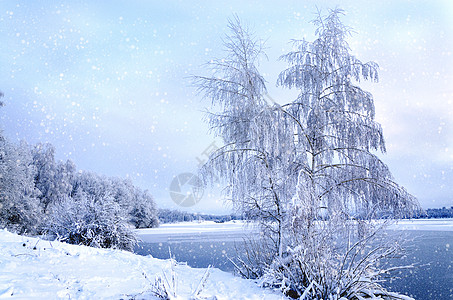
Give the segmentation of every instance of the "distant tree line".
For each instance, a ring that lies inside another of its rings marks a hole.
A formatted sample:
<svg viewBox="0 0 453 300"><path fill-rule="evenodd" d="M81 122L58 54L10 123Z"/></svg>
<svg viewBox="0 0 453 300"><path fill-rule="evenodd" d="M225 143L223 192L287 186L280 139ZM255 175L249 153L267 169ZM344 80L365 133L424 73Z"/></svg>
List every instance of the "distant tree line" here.
<svg viewBox="0 0 453 300"><path fill-rule="evenodd" d="M5 138L0 127L0 228L6 228L19 234L44 235L74 244L81 244L97 247L126 249L131 251L136 241L133 228L158 227L157 209L153 198L150 193L135 186L130 180L103 176L92 172L78 171L74 163L69 160L65 162L55 160L55 148L50 144L38 144L33 146L23 142L16 144Z"/></svg>
<svg viewBox="0 0 453 300"><path fill-rule="evenodd" d="M449 208L444 207L440 208L429 208L424 211L422 211L413 216L413 218L417 219L421 219L442 218L453 218L453 205Z"/></svg>
<svg viewBox="0 0 453 300"><path fill-rule="evenodd" d="M213 221L218 223L222 223L234 220L253 220L253 218L246 215L242 216L234 213L225 215L216 215L208 214L192 213L184 211L167 209L158 209L158 215L159 223L163 224L166 223L187 222L200 221ZM404 218L420 219L443 218L453 218L453 206L449 208L444 207L442 208L429 208L425 210L419 210L410 216L405 216ZM377 219L387 219L389 215L384 213L377 216ZM363 217L360 215L356 215L353 219L359 220L363 220Z"/></svg>
<svg viewBox="0 0 453 300"><path fill-rule="evenodd" d="M181 222L204 221L213 221L218 223L222 223L234 220L243 220L243 217L235 214L221 215L204 214L185 212L185 211L165 209L158 209L158 217L160 223L172 223Z"/></svg>

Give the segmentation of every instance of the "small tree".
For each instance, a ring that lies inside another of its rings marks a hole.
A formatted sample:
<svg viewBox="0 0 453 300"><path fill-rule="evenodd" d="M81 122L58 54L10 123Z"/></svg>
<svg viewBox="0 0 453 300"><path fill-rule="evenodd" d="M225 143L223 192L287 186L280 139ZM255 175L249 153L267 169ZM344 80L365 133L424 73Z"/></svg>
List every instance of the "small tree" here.
<svg viewBox="0 0 453 300"><path fill-rule="evenodd" d="M137 187L135 187L130 179L108 178L111 186L111 191L113 198L121 207L124 211L128 212L129 220L136 228L148 228L157 227L159 223L157 215L157 209L152 195L146 190L144 191Z"/></svg>
<svg viewBox="0 0 453 300"><path fill-rule="evenodd" d="M151 228L159 226L159 221L157 213L157 209L153 198L147 190L143 191L139 189L135 188L134 193L134 200L129 211L129 218L131 223L137 228Z"/></svg>
<svg viewBox="0 0 453 300"><path fill-rule="evenodd" d="M27 145L24 142L19 145L15 145L11 143L2 136L0 136L0 227L4 226L21 234L26 233L31 234L35 234L40 221L39 216L41 212L38 199L36 198L39 192L34 186L33 179L35 172Z"/></svg>
<svg viewBox="0 0 453 300"><path fill-rule="evenodd" d="M48 213L48 206L58 202L66 197L70 196L72 189L72 183L75 175L76 165L70 160L68 160L64 163L55 159L55 147L51 144L48 143L44 144L38 143L31 149L32 163L37 171L35 174L34 181L35 187L40 191L39 200L44 213Z"/></svg>
<svg viewBox="0 0 453 300"><path fill-rule="evenodd" d="M326 17L319 16L315 21L317 38L314 42L295 41L296 50L282 57L290 66L278 78L278 85L301 90L297 99L284 105L270 105L264 101L265 85L255 66L261 50L259 43L236 21L229 24L233 34L224 42L229 54L226 59L213 61L209 65L214 71L213 77L196 77L200 91L215 104L221 104L221 112L207 114L209 121L216 134L223 138L225 145L212 155L202 171L204 175L219 175L227 181L229 194L236 207L250 219L259 221L263 235L249 251L250 260L242 274L263 279L263 284L281 288L286 294L305 299L358 299L376 296L395 298L400 296L388 294L375 280L385 269L377 267L380 260L395 254L399 250L397 244L390 244L388 238L379 243L377 236L381 238L382 224L372 220L383 216L390 218L400 217L417 207L415 199L393 181L390 171L377 155L377 151L386 152L381 126L375 121L373 96L356 85L360 79L378 81L378 67L374 62L363 63L350 54L346 39L350 32L340 21L341 10L335 9Z"/></svg>

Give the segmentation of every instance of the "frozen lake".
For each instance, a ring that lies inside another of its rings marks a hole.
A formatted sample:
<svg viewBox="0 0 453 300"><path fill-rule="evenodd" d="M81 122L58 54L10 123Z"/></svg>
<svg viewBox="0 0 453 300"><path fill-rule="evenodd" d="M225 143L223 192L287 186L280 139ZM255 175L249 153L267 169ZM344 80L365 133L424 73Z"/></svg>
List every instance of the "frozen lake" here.
<svg viewBox="0 0 453 300"><path fill-rule="evenodd" d="M395 273L398 278L387 281L383 285L392 290L410 295L416 299L453 299L453 220L437 219L429 220L404 220L391 229L399 233L404 232L408 239L413 239L412 243L406 246L407 254L405 258L392 261L392 264L397 265L418 264L415 268ZM240 248L242 244L244 235L253 232L252 228L244 229L242 222L217 224L212 222L197 223L164 224L159 228L138 230L139 236L142 241L135 251L138 254L146 255L150 254L154 257L165 259L169 257L169 246L177 261L186 262L193 267L206 267L210 265L226 271L233 271L233 267L226 257L234 257L236 253L235 247Z"/></svg>
<svg viewBox="0 0 453 300"><path fill-rule="evenodd" d="M207 267L209 264L225 271L233 271L233 265L228 261L227 257L233 257L236 255L235 246L241 244L245 233L253 232L251 229L244 229L244 224L240 222L235 223L231 222L218 224L213 222L194 223L163 224L159 228L138 230L139 237L142 241L135 250L136 254L146 255L151 254L153 257L165 259L169 258L169 246L175 259L180 262L186 262L193 267Z"/></svg>

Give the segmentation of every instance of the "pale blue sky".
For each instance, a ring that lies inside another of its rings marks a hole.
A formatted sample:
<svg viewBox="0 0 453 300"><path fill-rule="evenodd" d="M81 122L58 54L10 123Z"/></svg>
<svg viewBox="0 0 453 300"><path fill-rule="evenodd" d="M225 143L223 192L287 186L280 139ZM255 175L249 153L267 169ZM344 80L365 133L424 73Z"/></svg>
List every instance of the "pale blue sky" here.
<svg viewBox="0 0 453 300"><path fill-rule="evenodd" d="M56 146L58 159L71 158L79 168L113 176L130 176L135 183L150 190L160 207L176 207L169 197L168 188L173 177L179 173L196 171L197 158L214 139L210 136L201 111L209 105L197 96L188 76L195 74L204 74L203 64L210 59L224 56L220 39L227 33L227 19L236 14L253 29L260 38L266 40L268 61L263 60L260 67L268 82L269 92L273 98L288 102L295 94L275 87L276 77L285 65L277 61L279 56L290 50L289 39L313 38L314 26L308 22L314 18L316 8L333 8L340 4L347 12L343 20L357 32L349 41L353 52L362 60L374 60L381 66L380 83L363 85L374 94L378 120L383 126L389 152L382 157L392 170L397 180L418 197L423 207L453 206L453 1L440 1L126 1L0 1L0 90L4 92L7 106L0 110L1 125L6 135L15 140L25 139L31 143L48 141ZM228 209L215 197L205 197L191 211L225 213Z"/></svg>

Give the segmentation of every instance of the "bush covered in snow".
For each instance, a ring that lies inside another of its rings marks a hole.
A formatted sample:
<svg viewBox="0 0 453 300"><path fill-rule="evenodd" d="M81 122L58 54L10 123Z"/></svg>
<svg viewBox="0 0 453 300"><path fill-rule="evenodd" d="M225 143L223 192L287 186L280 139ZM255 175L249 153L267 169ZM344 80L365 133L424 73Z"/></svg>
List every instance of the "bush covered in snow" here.
<svg viewBox="0 0 453 300"><path fill-rule="evenodd" d="M91 172L78 172L73 174L71 183L72 189L69 195L49 204L48 209L47 220L42 229L49 235L69 243L86 245L96 247L132 250L137 241L132 229L142 227L158 227L157 210L150 194L137 188L128 180L104 177Z"/></svg>
<svg viewBox="0 0 453 300"><path fill-rule="evenodd" d="M353 238L358 236L357 227L353 228L328 228L332 224L324 223L319 223L310 231L310 236L293 242L294 248L288 247L282 256L274 257L260 278L262 286L277 288L291 297L305 299L351 299L355 300L364 299L411 299L405 296L389 292L379 284L383 275L388 276L394 269L386 266L386 259L401 256L401 248L397 240L393 240L385 235L381 229L386 224L381 224L360 238ZM309 232L302 230L301 234L295 235L300 237ZM349 237L343 234L349 233Z"/></svg>
<svg viewBox="0 0 453 300"><path fill-rule="evenodd" d="M84 245L95 247L120 249L132 251L137 241L134 233L130 225L124 212L120 207L113 199L108 197L97 199L82 192L78 192L73 199L68 198L52 206L51 211L45 226L48 236L71 244Z"/></svg>

